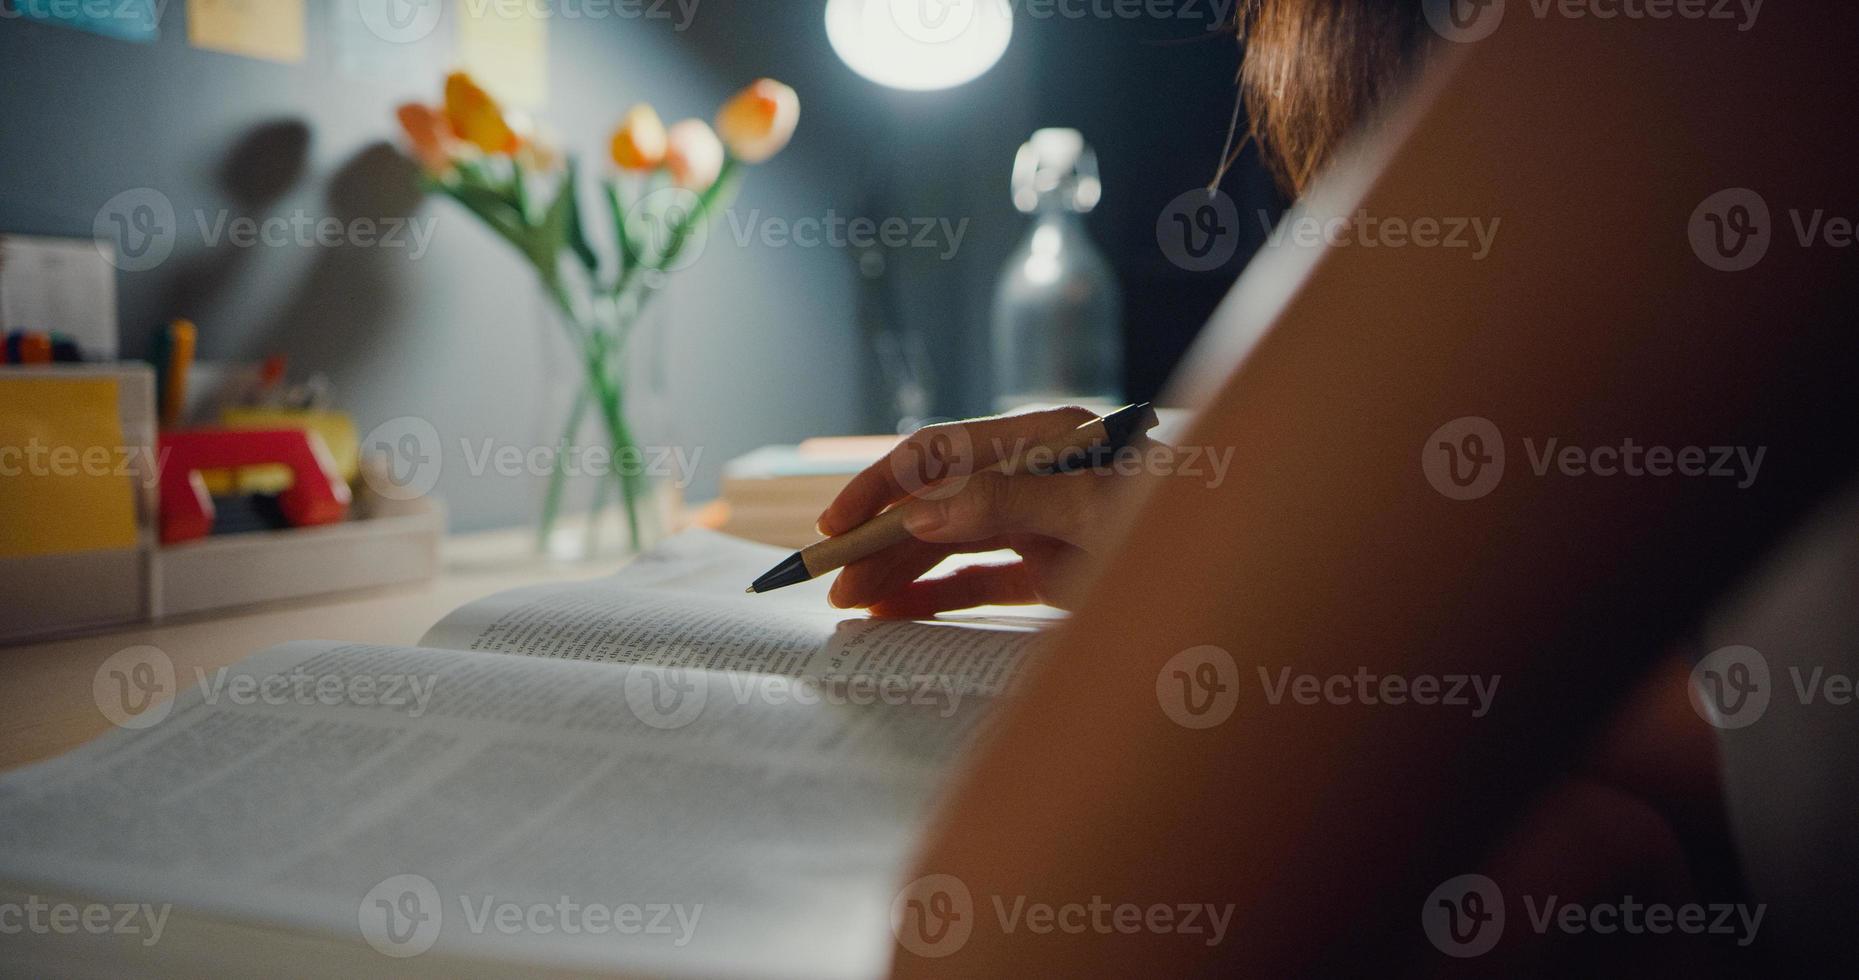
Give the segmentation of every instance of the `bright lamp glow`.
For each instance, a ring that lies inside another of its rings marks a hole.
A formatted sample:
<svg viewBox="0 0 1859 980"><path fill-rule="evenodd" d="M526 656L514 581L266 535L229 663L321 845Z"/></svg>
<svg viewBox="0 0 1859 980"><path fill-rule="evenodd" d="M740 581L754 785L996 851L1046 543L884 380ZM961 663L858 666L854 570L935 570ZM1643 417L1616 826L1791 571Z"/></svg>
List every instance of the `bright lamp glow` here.
<svg viewBox="0 0 1859 980"><path fill-rule="evenodd" d="M874 82L894 88L917 91L944 89L964 84L988 71L1005 52L1012 35L1012 16L1009 0L829 0L826 10L827 33L834 50L855 71Z"/></svg>

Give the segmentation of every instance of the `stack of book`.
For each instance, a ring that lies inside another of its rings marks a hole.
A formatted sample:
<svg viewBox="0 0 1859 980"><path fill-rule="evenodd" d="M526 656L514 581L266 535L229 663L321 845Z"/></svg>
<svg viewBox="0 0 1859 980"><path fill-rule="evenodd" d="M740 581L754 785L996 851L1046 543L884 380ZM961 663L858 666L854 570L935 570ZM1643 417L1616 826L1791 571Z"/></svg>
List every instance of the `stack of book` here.
<svg viewBox="0 0 1859 980"><path fill-rule="evenodd" d="M880 458L898 442L898 436L815 438L797 445L763 447L726 464L719 495L728 512L720 529L733 536L789 548L802 548L820 538L814 527L819 515L853 476Z"/></svg>

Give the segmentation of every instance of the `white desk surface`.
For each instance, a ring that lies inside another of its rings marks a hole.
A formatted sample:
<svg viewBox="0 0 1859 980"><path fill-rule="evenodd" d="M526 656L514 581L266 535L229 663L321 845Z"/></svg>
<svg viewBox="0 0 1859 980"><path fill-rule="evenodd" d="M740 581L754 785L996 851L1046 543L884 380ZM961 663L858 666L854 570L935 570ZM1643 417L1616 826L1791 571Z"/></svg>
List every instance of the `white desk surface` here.
<svg viewBox="0 0 1859 980"><path fill-rule="evenodd" d="M509 531L452 537L444 543L441 574L429 583L363 593L340 595L156 625L142 625L70 639L0 647L0 771L49 758L79 746L111 727L93 699L94 672L110 655L131 646L152 645L169 655L183 684L197 676L196 667L209 672L232 664L257 651L282 642L314 639L412 646L441 617L465 603L503 590L548 581L598 577L613 573L625 563L623 558L574 564L552 563L536 555L529 532Z"/></svg>

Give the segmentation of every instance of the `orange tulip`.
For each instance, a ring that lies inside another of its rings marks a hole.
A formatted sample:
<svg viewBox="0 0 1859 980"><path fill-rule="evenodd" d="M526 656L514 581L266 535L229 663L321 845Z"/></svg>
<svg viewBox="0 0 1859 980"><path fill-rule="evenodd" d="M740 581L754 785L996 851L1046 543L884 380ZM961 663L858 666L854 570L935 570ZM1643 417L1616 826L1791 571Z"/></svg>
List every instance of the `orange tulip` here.
<svg viewBox="0 0 1859 980"><path fill-rule="evenodd" d="M434 107L417 103L409 103L398 108L397 116L408 137L413 154L427 172L435 176L446 174L453 166L453 137L444 116Z"/></svg>
<svg viewBox="0 0 1859 980"><path fill-rule="evenodd" d="M734 156L745 163L758 164L779 153L790 141L798 125L800 106L798 96L792 88L775 80L763 78L755 82L724 105L717 118L717 131Z"/></svg>
<svg viewBox="0 0 1859 980"><path fill-rule="evenodd" d="M514 158L524 169L533 174L548 174L559 170L565 161L553 132L524 113L512 113L507 116L507 121L517 136L518 147L514 152Z"/></svg>
<svg viewBox="0 0 1859 980"><path fill-rule="evenodd" d="M709 125L698 119L689 119L673 125L668 132L668 148L665 161L675 185L698 192L706 190L715 183L721 172L725 156L723 146Z"/></svg>
<svg viewBox="0 0 1859 980"><path fill-rule="evenodd" d="M445 87L445 116L455 136L490 154L511 154L519 145L518 136L506 120L499 104L464 72L456 72L448 76Z"/></svg>
<svg viewBox="0 0 1859 980"><path fill-rule="evenodd" d="M613 135L611 143L611 156L616 166L625 171L643 172L657 169L664 162L668 148L668 134L660 118L651 106L642 104L630 109Z"/></svg>

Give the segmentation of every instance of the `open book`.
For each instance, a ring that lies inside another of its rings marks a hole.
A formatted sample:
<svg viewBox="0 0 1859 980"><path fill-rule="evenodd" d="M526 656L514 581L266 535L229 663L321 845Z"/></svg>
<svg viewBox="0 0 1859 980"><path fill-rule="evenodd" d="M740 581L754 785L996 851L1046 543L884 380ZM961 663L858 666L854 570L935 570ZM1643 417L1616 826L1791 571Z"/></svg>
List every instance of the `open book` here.
<svg viewBox="0 0 1859 980"><path fill-rule="evenodd" d="M629 975L870 977L888 969L891 906L942 775L1016 676L1039 620L878 622L830 609L822 582L759 597L740 589L782 553L708 533L689 533L606 580L529 588L470 603L434 626L415 649L301 641L266 650L221 673L178 678L179 695L84 748L0 780L0 901L79 907L69 932L49 926L0 937L10 969L37 964L39 973L245 971L286 955L290 973L412 972L453 975L554 969ZM98 677L100 705L114 682L108 663Z"/></svg>

